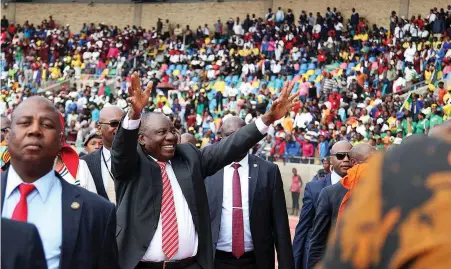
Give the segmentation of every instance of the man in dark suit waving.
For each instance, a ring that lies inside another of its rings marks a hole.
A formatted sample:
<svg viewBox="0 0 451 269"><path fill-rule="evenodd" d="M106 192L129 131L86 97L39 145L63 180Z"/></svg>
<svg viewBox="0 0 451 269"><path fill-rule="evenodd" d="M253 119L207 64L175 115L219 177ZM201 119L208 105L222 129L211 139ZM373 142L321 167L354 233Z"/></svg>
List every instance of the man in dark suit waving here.
<svg viewBox="0 0 451 269"><path fill-rule="evenodd" d="M213 244L216 250L215 255L215 269L235 269L245 268L274 269L274 245L277 250L279 268L294 269L294 262L283 185L279 169L277 165L246 153L237 158L234 162L226 166L214 175L206 179L206 185L212 225L212 234ZM221 131L222 139L228 137L247 124L239 117L231 117L224 121Z"/></svg>
<svg viewBox="0 0 451 269"><path fill-rule="evenodd" d="M1 185L2 217L24 222L30 222L38 228L45 252L48 268L53 269L83 269L119 269L117 257L117 246L115 238L116 218L114 205L95 194L67 182L57 173L53 170L54 162L61 148L61 138L63 126L60 125L59 113L50 101L42 97L31 97L22 102L13 112L11 129L8 135L8 144L11 156L11 160L9 168L1 174Z"/></svg>
<svg viewBox="0 0 451 269"><path fill-rule="evenodd" d="M298 225L297 225L293 242L293 251L296 269L304 269L308 268L308 258L310 247L310 240L312 232L313 223L317 208L318 197L322 189L326 187L339 182L342 177L346 175L347 170L351 167L349 156L349 152L352 146L348 141L340 141L335 143L331 150L331 163L334 170L324 179L315 180L307 183L304 192L303 205L302 207Z"/></svg>
<svg viewBox="0 0 451 269"><path fill-rule="evenodd" d="M12 220L4 218L1 219L1 269L47 269L47 265L41 239L35 226L31 224Z"/></svg>
<svg viewBox="0 0 451 269"><path fill-rule="evenodd" d="M264 136L268 125L285 115L295 103L295 95L289 96L294 84L286 84L279 97L268 112L254 123L244 127L231 136L218 143L200 150L190 143L178 145L178 133L172 123L165 115L158 113L149 113L141 116L142 109L147 106L152 87L151 82L143 92L136 72L132 77L128 101L132 107L121 123L113 143L112 152L112 166L118 201L117 215L118 219L117 237L120 256L120 264L123 269L142 268L198 268L209 269L213 268L213 248L211 242L211 236L208 201L204 183L206 177L214 174L226 165L245 153Z"/></svg>

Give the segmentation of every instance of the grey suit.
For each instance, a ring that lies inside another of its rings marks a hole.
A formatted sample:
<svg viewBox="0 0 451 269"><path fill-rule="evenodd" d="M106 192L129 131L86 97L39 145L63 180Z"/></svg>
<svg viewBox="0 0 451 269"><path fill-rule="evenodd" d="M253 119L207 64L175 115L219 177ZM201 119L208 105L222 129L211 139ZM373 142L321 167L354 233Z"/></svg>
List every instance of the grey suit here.
<svg viewBox="0 0 451 269"><path fill-rule="evenodd" d="M162 197L162 181L160 168L156 162L142 151L141 147L137 145L138 130L127 130L123 128L121 123L114 140L112 150L112 171L115 178L115 186L118 204L117 209L117 238L119 250L119 260L122 269L132 269L137 265L144 255L157 229L160 214ZM175 156L170 161L192 215L194 225L198 235L199 244L196 259L199 266L205 269L213 269L213 248L211 242L211 234L208 201L204 183L206 177L214 174L239 156L244 154L264 137L253 123L242 128L234 134L218 143L199 150L191 144L181 144L176 146Z"/></svg>
<svg viewBox="0 0 451 269"><path fill-rule="evenodd" d="M260 269L273 269L275 264L274 255L274 245L277 250L279 268L288 269L294 268L294 261L287 213L282 180L278 166L253 155L249 155L249 215L250 227L257 266ZM206 186L212 226L212 245L216 247L219 235L222 211L224 171L223 168L214 175L206 179Z"/></svg>

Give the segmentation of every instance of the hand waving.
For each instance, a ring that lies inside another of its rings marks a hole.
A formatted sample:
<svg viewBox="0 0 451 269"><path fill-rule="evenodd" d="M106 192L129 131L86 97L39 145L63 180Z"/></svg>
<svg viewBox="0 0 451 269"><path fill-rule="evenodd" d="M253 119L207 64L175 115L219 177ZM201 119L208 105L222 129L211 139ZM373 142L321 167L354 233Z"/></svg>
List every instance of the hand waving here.
<svg viewBox="0 0 451 269"><path fill-rule="evenodd" d="M139 116L143 108L149 104L149 99L152 89L153 83L151 80L148 84L144 92L141 89L140 79L137 72L134 72L131 77L131 86L128 90L129 97L127 99L131 107L129 114L132 119L139 119Z"/></svg>
<svg viewBox="0 0 451 269"><path fill-rule="evenodd" d="M292 80L291 82L285 82L285 83L277 100L274 101L269 111L264 114L262 118L263 122L267 125L271 125L274 121L278 120L284 116L290 111L295 104L299 102L298 96L298 92L294 93L295 94L290 95L295 84Z"/></svg>

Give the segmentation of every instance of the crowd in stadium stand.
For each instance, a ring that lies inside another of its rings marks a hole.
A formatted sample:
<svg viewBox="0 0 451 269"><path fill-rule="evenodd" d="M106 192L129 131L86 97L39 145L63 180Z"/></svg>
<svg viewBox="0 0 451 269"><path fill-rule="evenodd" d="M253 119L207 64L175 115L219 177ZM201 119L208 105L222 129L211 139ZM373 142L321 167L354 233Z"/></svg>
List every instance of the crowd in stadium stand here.
<svg viewBox="0 0 451 269"><path fill-rule="evenodd" d="M127 90L132 72L139 71L143 86L153 81L152 104L148 111L160 111L169 115L180 132L190 132L198 141L198 146L203 147L217 141L220 124L229 115L238 115L248 123L265 112L277 97L285 81L293 81L301 102L292 112L271 127L267 137L255 147L255 153L265 158L295 162L313 163L315 158L325 158L336 141L347 139L354 145L366 141L379 149L384 149L412 134L426 134L430 128L451 118L451 82L451 19L451 5L446 8L434 8L425 16L421 14L408 18L392 13L387 15L389 29L370 23L353 8L351 18L345 19L339 10L332 8L317 14L301 11L298 17L291 9L268 10L263 19L251 13L244 18L230 18L226 23L219 20L211 27L207 24L194 30L188 26L172 25L168 19L158 19L156 26L149 30L136 26L120 28L103 24L86 24L76 33L67 25L58 25L51 17L37 25L32 23L14 24L2 19L1 89L0 114L10 115L12 110L21 100L37 93L47 95L65 116L67 140L79 146L86 145L93 136L101 107L114 104L127 110ZM102 82L80 88L76 83L58 90L45 90L45 86L65 80L75 81L85 74L100 78ZM424 86L428 90L400 95L406 90Z"/></svg>

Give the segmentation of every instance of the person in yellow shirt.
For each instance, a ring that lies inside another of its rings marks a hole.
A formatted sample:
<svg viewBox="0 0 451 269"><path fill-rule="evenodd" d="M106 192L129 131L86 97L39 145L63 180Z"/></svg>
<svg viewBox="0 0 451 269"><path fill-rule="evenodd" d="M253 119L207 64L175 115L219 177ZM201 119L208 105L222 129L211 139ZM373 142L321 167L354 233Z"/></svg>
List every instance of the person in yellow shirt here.
<svg viewBox="0 0 451 269"><path fill-rule="evenodd" d="M448 86L447 91L448 89L448 93L446 93L443 97L443 102L446 106L446 104L451 104L451 86Z"/></svg>
<svg viewBox="0 0 451 269"><path fill-rule="evenodd" d="M396 111L393 111L391 115L387 120L387 122L391 131L393 132L397 130L398 128L397 126Z"/></svg>
<svg viewBox="0 0 451 269"><path fill-rule="evenodd" d="M290 116L290 113L287 113L284 118L282 122L282 125L286 133L291 134L293 129L294 121Z"/></svg>

